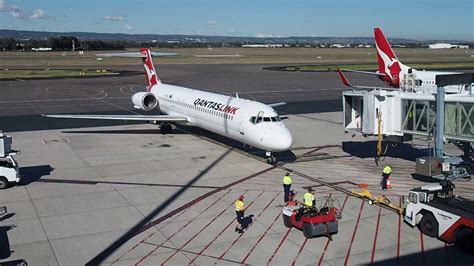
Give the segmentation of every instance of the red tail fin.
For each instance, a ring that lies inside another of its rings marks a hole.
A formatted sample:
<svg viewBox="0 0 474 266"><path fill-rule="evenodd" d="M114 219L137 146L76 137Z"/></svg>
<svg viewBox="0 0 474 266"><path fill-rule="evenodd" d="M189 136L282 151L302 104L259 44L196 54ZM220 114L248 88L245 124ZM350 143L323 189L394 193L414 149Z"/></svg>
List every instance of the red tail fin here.
<svg viewBox="0 0 474 266"><path fill-rule="evenodd" d="M141 47L140 52L144 57L142 57L144 65L145 73L147 80L148 83L147 90L150 91L151 87L161 82L157 76L152 60L150 50L146 48L142 48Z"/></svg>
<svg viewBox="0 0 474 266"><path fill-rule="evenodd" d="M399 85L400 73L403 66L398 60L389 43L385 37L381 29L379 28L375 28L374 31L377 53L378 62L379 68L378 67L379 73L386 74L386 78L383 79L394 87L398 87Z"/></svg>
<svg viewBox="0 0 474 266"><path fill-rule="evenodd" d="M341 79L344 84L345 85L349 87L353 87L349 82L345 76L342 72L343 71L339 68L337 68L339 75Z"/></svg>

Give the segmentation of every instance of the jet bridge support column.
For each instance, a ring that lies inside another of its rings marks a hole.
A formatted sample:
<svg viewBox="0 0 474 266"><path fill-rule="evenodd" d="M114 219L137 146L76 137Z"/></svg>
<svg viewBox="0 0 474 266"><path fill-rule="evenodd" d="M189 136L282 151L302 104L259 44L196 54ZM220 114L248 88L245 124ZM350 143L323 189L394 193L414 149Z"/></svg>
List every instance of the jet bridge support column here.
<svg viewBox="0 0 474 266"><path fill-rule="evenodd" d="M437 86L436 103L436 121L435 144L435 157L441 158L444 154L444 146L443 142L444 130L444 106L445 92L445 88L441 86Z"/></svg>

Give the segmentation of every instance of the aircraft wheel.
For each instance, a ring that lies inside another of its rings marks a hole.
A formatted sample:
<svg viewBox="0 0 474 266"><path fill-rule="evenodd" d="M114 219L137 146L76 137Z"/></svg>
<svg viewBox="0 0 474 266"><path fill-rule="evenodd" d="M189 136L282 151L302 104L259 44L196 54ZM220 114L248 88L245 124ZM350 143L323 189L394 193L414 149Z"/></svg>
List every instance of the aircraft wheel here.
<svg viewBox="0 0 474 266"><path fill-rule="evenodd" d="M267 159L267 163L272 164L276 163L276 161L277 161L275 156L273 155L269 156Z"/></svg>

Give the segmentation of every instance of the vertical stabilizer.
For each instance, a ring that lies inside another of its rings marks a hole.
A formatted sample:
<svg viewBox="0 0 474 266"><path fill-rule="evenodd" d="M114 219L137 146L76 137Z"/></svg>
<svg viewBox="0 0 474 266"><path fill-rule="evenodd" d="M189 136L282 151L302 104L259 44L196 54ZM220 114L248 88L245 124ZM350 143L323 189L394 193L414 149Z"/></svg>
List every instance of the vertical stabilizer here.
<svg viewBox="0 0 474 266"><path fill-rule="evenodd" d="M386 75L385 81L389 82L393 87L399 87L400 81L400 73L402 70L402 68L408 68L400 63L397 58L385 36L380 28L374 28L374 33L377 53L378 63L378 72Z"/></svg>
<svg viewBox="0 0 474 266"><path fill-rule="evenodd" d="M146 48L141 48L140 51L143 57L142 57L144 65L145 73L147 80L148 84L147 85L147 91L150 91L153 86L161 82L157 76L156 73L152 60L150 50Z"/></svg>

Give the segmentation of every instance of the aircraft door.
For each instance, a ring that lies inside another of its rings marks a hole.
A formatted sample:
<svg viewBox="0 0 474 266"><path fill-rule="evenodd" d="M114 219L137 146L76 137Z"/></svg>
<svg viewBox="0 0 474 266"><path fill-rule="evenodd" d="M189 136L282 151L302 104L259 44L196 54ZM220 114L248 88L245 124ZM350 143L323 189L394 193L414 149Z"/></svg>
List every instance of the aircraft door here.
<svg viewBox="0 0 474 266"><path fill-rule="evenodd" d="M239 131L240 135L244 136L245 135L244 128L244 121L242 117L240 117L239 120Z"/></svg>

